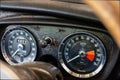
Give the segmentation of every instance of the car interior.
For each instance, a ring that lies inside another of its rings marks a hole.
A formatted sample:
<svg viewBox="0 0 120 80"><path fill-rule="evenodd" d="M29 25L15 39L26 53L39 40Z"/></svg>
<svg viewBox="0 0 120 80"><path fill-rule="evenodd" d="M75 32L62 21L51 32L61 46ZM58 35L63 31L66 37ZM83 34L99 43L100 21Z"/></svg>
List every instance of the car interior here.
<svg viewBox="0 0 120 80"><path fill-rule="evenodd" d="M120 0L0 0L0 79L3 80L120 80Z"/></svg>

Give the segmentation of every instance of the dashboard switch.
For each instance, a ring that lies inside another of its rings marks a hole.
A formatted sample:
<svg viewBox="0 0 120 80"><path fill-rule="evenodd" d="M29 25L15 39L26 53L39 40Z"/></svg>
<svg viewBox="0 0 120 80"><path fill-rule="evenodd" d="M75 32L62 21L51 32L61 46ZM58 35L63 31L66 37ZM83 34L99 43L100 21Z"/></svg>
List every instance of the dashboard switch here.
<svg viewBox="0 0 120 80"><path fill-rule="evenodd" d="M48 46L49 45L56 45L57 43L55 39L47 36L48 37L46 37L42 40L40 40L40 44L42 48L44 48Z"/></svg>

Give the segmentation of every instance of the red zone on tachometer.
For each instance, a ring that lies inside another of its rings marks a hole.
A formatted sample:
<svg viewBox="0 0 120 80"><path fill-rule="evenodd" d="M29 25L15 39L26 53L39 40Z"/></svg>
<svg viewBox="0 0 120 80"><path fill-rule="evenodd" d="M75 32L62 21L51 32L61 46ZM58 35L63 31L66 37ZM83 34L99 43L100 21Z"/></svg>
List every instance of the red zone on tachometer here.
<svg viewBox="0 0 120 80"><path fill-rule="evenodd" d="M88 51L90 52L86 52L86 58L90 60L91 61L93 61L95 57L95 51Z"/></svg>

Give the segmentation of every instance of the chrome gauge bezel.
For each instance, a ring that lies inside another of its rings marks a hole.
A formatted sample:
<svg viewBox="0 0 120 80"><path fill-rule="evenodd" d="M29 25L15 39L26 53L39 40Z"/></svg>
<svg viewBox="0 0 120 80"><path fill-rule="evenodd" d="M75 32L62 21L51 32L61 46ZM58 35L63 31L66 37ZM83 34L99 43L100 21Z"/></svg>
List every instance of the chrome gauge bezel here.
<svg viewBox="0 0 120 80"><path fill-rule="evenodd" d="M98 74L103 68L106 62L106 50L101 40L96 36L90 33L84 32L76 32L78 33L73 33L65 37L60 44L58 51L58 58L61 65L66 72L75 77L80 78L90 78ZM68 40L72 37L76 35L82 35L83 34L87 35L93 38L95 38L95 40L97 40L102 48L104 53L102 54L105 54L101 56L102 60L98 68L92 72L88 73L82 73L76 72L70 69L66 63L63 56L64 52L64 48L66 44L65 44L67 40Z"/></svg>
<svg viewBox="0 0 120 80"><path fill-rule="evenodd" d="M7 36L13 31L20 30L25 32L30 35L30 36L33 40L35 44L36 45L34 45L36 50L35 51L34 58L31 59L33 60L29 61L32 62L36 59L37 55L37 45L36 40L33 34L27 29L23 27L15 27L11 26L14 28L7 29L3 35L1 41L1 48L2 54L4 58L10 65L14 65L17 64L24 63L24 62L20 62L20 63L14 60L11 56L10 58L10 53L9 56L6 50L6 46ZM24 61L26 62L30 62L28 61Z"/></svg>

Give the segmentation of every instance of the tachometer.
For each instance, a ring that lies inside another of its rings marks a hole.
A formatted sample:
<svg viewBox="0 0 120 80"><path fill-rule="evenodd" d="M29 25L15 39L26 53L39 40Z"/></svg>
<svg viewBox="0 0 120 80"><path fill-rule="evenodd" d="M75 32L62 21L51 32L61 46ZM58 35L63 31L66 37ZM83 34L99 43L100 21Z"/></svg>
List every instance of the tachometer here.
<svg viewBox="0 0 120 80"><path fill-rule="evenodd" d="M74 33L76 34L72 34L66 37L62 42L59 48L59 59L62 66L68 73L76 77L81 78L89 78L96 75L97 74L101 71L105 63L106 59L106 53L105 48L103 44L100 39L99 39L95 36L89 33Z"/></svg>
<svg viewBox="0 0 120 80"><path fill-rule="evenodd" d="M13 64L27 62L31 62L35 60L37 53L37 47L36 42L34 38L31 33L27 30L23 28L12 28L14 29L7 30L3 36L1 42L1 48L3 56L5 59L9 64Z"/></svg>

